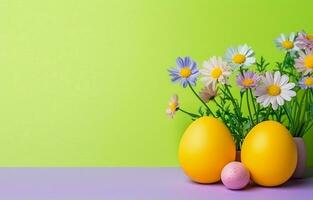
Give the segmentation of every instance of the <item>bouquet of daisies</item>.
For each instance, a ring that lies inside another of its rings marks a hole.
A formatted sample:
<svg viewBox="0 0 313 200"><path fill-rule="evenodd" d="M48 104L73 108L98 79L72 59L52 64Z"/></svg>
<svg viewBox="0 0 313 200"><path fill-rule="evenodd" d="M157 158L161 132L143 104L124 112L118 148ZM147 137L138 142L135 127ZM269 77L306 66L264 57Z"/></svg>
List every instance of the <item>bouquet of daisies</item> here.
<svg viewBox="0 0 313 200"><path fill-rule="evenodd" d="M199 101L200 105L196 112L187 111L180 106L177 95L173 95L170 99L166 113L171 119L177 111L188 115L194 120L205 115L220 118L230 130L235 141L237 149L240 150L243 141L246 135L252 127L261 122L267 120L275 120L285 125L294 137L301 137L307 133L313 125L313 36L304 32L292 33L289 35L282 34L275 41L276 46L286 54L281 62L270 64L262 57L256 61L254 50L246 44L235 47L228 48L224 57L214 56L203 62L203 68L199 69L196 61L189 57L178 57L176 60L176 66L168 70L173 83L178 83L184 88L188 87ZM198 92L194 88L200 75L203 86L202 90ZM229 82L230 76L236 76L236 84L232 86ZM239 87L241 91L235 94L234 87Z"/></svg>

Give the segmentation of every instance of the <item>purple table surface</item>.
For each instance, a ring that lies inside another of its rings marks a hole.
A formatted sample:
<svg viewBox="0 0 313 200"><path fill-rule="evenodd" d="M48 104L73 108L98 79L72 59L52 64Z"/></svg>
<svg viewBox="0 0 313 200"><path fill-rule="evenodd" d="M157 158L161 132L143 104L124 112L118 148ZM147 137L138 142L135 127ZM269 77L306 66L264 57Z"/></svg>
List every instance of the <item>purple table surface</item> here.
<svg viewBox="0 0 313 200"><path fill-rule="evenodd" d="M281 199L285 200L298 199L313 199L313 169L308 170L307 178L303 179L291 180L282 186L273 188L268 188L252 185L244 190L238 191L232 191L227 189L220 183L208 185L198 184L191 182L183 173L179 168L137 168L132 168L0 168L0 199L3 200L60 200L127 200L191 200L195 199L200 200L215 200L238 199L243 200L247 199L252 200L264 200Z"/></svg>

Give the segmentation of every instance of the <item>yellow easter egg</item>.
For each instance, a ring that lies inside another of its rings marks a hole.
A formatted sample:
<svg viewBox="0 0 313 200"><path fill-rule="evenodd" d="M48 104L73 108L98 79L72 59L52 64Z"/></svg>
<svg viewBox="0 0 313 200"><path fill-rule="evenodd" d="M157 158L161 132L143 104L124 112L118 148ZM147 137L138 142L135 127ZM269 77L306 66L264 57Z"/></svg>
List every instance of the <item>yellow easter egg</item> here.
<svg viewBox="0 0 313 200"><path fill-rule="evenodd" d="M192 180L199 183L213 183L219 181L223 167L230 162L235 160L236 149L230 132L223 122L213 117L204 116L194 121L186 130L180 142L179 149L179 161L182 168L186 175Z"/></svg>
<svg viewBox="0 0 313 200"><path fill-rule="evenodd" d="M241 160L243 164L247 167L250 172L252 180L256 183L263 186L277 186L282 184L286 182L292 175L296 167L297 159L297 149L292 137L286 127L279 123L275 121L265 121L258 124L249 132L244 141L242 146L241 153Z"/></svg>

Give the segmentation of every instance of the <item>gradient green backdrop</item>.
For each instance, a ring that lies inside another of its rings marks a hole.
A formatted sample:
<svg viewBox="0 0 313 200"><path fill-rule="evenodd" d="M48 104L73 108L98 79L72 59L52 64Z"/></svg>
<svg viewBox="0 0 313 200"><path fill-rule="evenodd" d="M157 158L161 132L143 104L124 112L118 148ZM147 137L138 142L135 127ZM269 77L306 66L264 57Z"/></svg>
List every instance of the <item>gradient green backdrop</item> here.
<svg viewBox="0 0 313 200"><path fill-rule="evenodd" d="M232 45L247 43L255 49L258 59L262 54L270 61L283 58L283 54L275 48L272 40L282 32L290 32L304 29L313 33L312 21L313 17L313 1L297 0L298 1L276 0L253 1L249 0L190 0L186 1L174 0L132 0L0 0L0 7L0 166L177 166L177 148L180 137L184 129L190 122L189 118L179 113L173 121L164 116L169 96L176 92L180 95L182 106L192 111L199 105L190 92L170 83L166 68L175 65L175 57L189 55L201 63L210 56L223 54L226 48ZM310 158L312 158L313 133L305 137L309 148Z"/></svg>

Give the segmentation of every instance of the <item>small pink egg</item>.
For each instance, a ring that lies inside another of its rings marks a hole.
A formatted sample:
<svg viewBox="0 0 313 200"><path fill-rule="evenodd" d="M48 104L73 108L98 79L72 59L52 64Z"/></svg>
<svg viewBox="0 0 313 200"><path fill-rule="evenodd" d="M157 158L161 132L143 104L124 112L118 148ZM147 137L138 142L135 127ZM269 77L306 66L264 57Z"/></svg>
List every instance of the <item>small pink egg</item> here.
<svg viewBox="0 0 313 200"><path fill-rule="evenodd" d="M250 174L248 170L242 163L238 162L230 162L224 167L221 173L221 179L224 185L229 189L237 190L240 189L244 188L249 182L250 180Z"/></svg>

